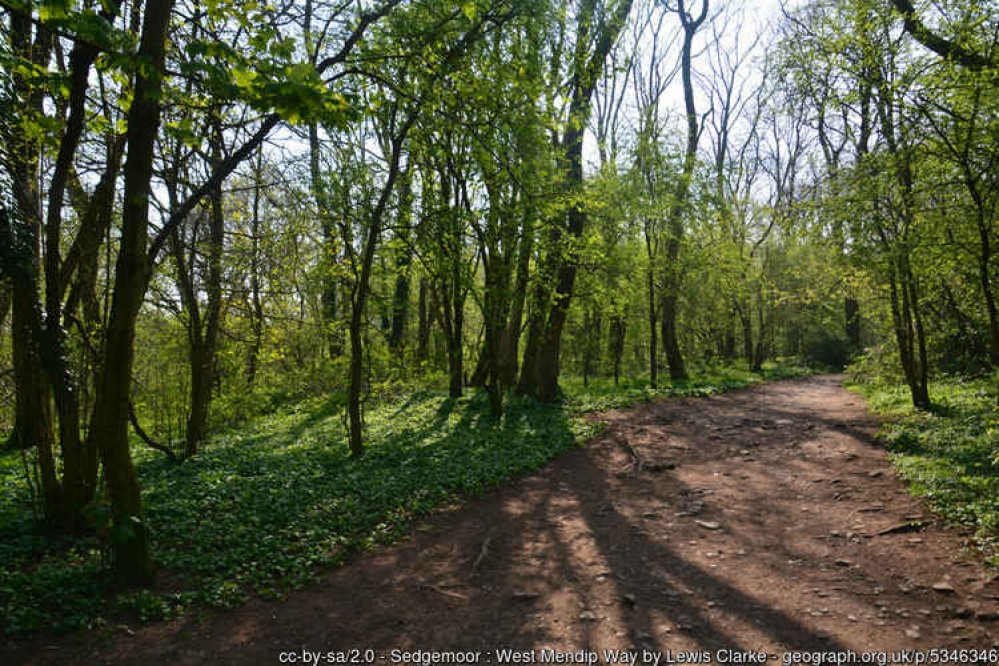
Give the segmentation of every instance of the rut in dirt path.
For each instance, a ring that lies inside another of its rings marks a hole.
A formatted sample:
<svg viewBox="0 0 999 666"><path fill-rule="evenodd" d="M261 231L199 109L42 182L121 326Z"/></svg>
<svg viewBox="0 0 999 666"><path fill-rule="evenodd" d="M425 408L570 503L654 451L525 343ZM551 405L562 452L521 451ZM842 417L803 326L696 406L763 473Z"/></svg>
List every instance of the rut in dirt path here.
<svg viewBox="0 0 999 666"><path fill-rule="evenodd" d="M663 401L600 415L609 423L604 435L531 475L467 505L426 519L408 541L364 555L327 575L320 584L278 602L253 601L233 613L145 628L111 640L16 654L27 663L276 664L283 651L376 650L379 663L390 663L391 650L480 650L479 664L496 664L499 649L623 649L721 651L857 651L993 647L999 584L965 553L962 537L940 524L905 493L872 436L877 424L859 397L844 390L835 375L767 384L711 397ZM899 528L912 520L927 524L916 533Z"/></svg>

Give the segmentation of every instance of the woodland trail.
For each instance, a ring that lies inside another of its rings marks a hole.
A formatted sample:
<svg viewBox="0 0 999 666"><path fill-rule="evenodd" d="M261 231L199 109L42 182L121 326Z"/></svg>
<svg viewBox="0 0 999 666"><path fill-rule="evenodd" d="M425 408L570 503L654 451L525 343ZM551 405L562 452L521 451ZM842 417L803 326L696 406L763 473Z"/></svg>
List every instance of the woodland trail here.
<svg viewBox="0 0 999 666"><path fill-rule="evenodd" d="M882 450L871 438L877 424L859 397L840 387L841 377L827 375L761 385L706 398L662 401L600 415L609 425L601 436L536 473L420 523L409 540L362 555L325 575L320 583L277 602L254 600L231 613L142 628L129 635L114 630L110 639L19 651L14 658L25 663L222 664L278 664L281 652L322 652L373 648L380 663L391 664L391 650L466 650L482 652L479 665L498 664L496 650L650 649L678 656L679 651L762 650L779 657L784 651L868 651L992 648L999 637L999 585L966 550L963 537L937 521L902 489ZM901 530L911 520L927 523L917 531Z"/></svg>

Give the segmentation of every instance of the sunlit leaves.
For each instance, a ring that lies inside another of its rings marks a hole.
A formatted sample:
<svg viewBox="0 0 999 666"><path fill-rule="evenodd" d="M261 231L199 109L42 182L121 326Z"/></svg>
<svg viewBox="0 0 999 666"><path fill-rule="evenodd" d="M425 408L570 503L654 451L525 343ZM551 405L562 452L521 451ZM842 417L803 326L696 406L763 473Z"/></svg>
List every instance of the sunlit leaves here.
<svg viewBox="0 0 999 666"><path fill-rule="evenodd" d="M73 8L73 4L72 0L42 0L38 9L39 17L43 22L55 19L62 19L67 17Z"/></svg>
<svg viewBox="0 0 999 666"><path fill-rule="evenodd" d="M267 72L255 71L239 68L232 70L232 77L240 98L261 111L274 111L293 124L309 120L316 120L328 126L339 127L359 117L359 109L342 92L330 92L312 65L306 64L291 64Z"/></svg>
<svg viewBox="0 0 999 666"><path fill-rule="evenodd" d="M214 97L244 103L264 113L275 112L292 124L307 121L317 121L330 126L339 127L358 118L361 111L345 92L330 89L312 64L291 61L296 49L296 42L290 38L282 38L272 29L265 26L250 36L249 43L253 50L248 55L222 41L209 39L190 40L184 45L186 59L180 65L181 71L200 80L207 93Z"/></svg>

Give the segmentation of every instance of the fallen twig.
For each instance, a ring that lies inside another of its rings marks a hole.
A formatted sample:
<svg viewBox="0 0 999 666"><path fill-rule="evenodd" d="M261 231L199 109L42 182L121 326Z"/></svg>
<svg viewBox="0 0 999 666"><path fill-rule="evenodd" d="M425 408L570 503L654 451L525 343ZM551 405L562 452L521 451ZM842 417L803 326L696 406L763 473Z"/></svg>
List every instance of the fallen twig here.
<svg viewBox="0 0 999 666"><path fill-rule="evenodd" d="M474 577L481 563L488 554L491 541L491 536L487 536L483 542L479 553L472 566L470 577Z"/></svg>

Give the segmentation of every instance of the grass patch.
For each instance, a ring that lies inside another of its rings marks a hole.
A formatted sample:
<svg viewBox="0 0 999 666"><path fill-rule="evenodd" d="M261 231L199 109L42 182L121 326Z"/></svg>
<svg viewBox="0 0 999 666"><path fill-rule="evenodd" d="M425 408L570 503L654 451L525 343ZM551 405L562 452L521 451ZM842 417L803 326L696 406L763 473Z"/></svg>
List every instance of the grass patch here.
<svg viewBox="0 0 999 666"><path fill-rule="evenodd" d="M612 378L594 378L584 387L581 377L570 377L562 380L561 385L566 394L565 406L572 413L582 413L627 407L642 402L646 402L663 397L677 397L704 396L748 386L758 382L800 377L813 374L814 370L791 359L765 363L760 373L753 373L745 366L691 364L689 371L692 378L684 381L670 381L668 376L660 380L661 386L652 390L648 384L648 375L631 378L623 378L615 385Z"/></svg>
<svg viewBox="0 0 999 666"><path fill-rule="evenodd" d="M479 391L456 401L428 391L378 403L367 412L366 453L361 459L350 458L341 414L334 404L312 402L256 420L246 428L219 433L200 455L176 465L138 444L135 451L151 535L153 558L165 581L155 590L118 592L109 585L104 559L105 545L95 539L66 539L40 531L32 517L20 453L0 455L0 623L7 634L46 628L64 632L99 626L111 620L157 621L174 617L193 607L233 608L251 594L276 598L313 580L322 567L335 564L347 554L401 538L413 519L447 503L478 495L484 489L535 469L592 436L601 427L580 417L586 412L622 406L664 395L704 395L770 378L803 374L799 366L771 366L762 376L738 370L713 370L698 378L651 391L636 381L614 388L611 381L592 384L585 392L576 380L566 380L567 398L563 405L549 406L511 398L501 420L490 417L486 397Z"/></svg>
<svg viewBox="0 0 999 666"><path fill-rule="evenodd" d="M927 501L933 510L952 523L973 530L976 547L980 548L990 566L999 566L999 431L999 409L996 404L995 382L983 379L947 378L931 383L930 391L935 407L927 413L912 409L910 394L906 386L877 383L854 384L850 387L863 394L875 411L889 418L878 434L890 452L892 462L911 493Z"/></svg>

